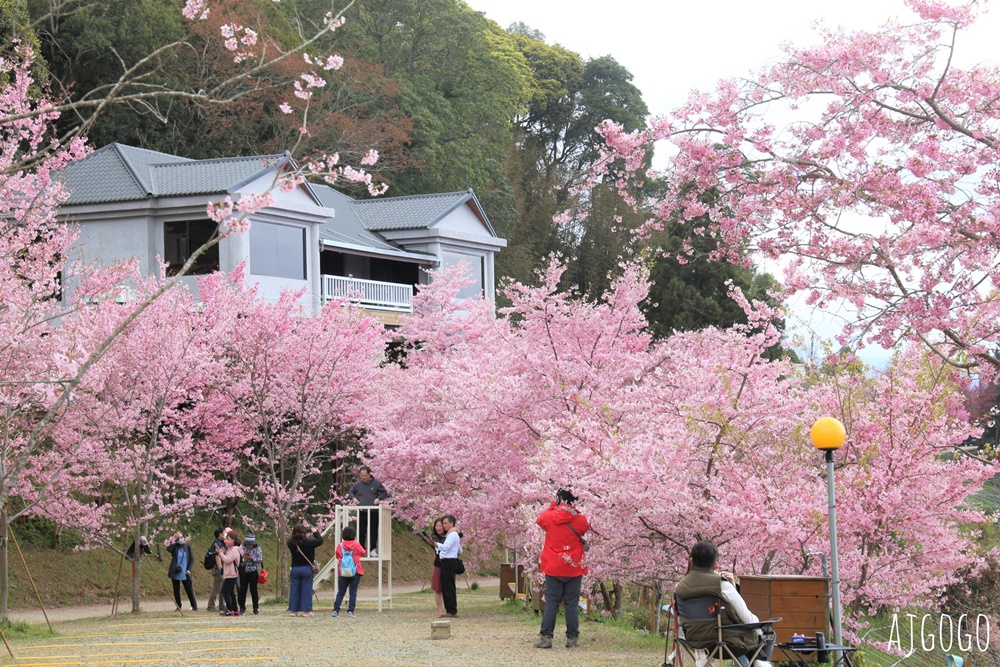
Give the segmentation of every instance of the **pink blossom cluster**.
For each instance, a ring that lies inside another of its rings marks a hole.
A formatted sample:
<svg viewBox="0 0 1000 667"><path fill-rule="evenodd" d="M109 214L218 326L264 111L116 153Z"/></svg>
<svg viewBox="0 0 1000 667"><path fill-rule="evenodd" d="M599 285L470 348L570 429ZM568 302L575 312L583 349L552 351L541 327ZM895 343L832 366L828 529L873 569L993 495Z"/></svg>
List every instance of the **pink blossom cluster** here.
<svg viewBox="0 0 1000 667"><path fill-rule="evenodd" d="M911 0L906 4L918 14L911 22L890 22L877 31L820 30L816 46L786 48L785 56L749 80L722 80L712 92L693 94L676 112L652 121L646 130L628 133L610 122L598 127L607 144L592 179L611 177L625 197L648 178L661 179L666 193L653 201L632 202L651 214L644 233L679 224L716 241L715 259L745 263L748 251L782 262L786 290L804 292L809 303L821 308L846 302L859 313L840 338L843 343L892 347L904 339L918 341L958 367L974 368L988 377L1000 367L995 349L1000 330L1000 277L995 259L1000 251L1000 176L996 143L1000 125L1000 69L989 63L961 69L952 57L982 3ZM669 145L670 158L663 173L644 172L644 159L658 141ZM779 127L771 124L776 117L791 119Z"/></svg>
<svg viewBox="0 0 1000 667"><path fill-rule="evenodd" d="M258 33L251 29L234 23L220 25L220 32L224 40L223 44L226 49L234 53L234 62L239 63L245 60L253 55L252 47L256 45L258 40Z"/></svg>
<svg viewBox="0 0 1000 667"><path fill-rule="evenodd" d="M186 0L185 5L182 11L183 16L189 20L206 20L210 11L205 0Z"/></svg>

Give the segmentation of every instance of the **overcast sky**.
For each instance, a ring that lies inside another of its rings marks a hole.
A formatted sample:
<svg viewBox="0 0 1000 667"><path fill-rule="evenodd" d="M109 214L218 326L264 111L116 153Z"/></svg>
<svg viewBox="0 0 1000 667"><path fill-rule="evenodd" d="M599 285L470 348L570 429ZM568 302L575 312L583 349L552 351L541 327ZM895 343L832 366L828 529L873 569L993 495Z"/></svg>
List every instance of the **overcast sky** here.
<svg viewBox="0 0 1000 667"><path fill-rule="evenodd" d="M782 44L810 45L819 40L813 28L818 20L830 27L842 26L852 29L875 29L893 16L907 22L916 16L899 0L839 0L835 2L807 2L800 0L613 0L605 3L586 0L465 0L468 4L505 28L518 20L545 34L548 43L558 43L586 58L611 55L631 71L652 115L667 113L682 103L691 90L711 90L719 79L747 75L781 54ZM956 60L958 65L1000 61L1000 4L980 18L957 45ZM806 336L832 337L839 329L830 316L793 306L791 315L798 331ZM877 348L868 350L861 355L865 360L881 366L889 354Z"/></svg>

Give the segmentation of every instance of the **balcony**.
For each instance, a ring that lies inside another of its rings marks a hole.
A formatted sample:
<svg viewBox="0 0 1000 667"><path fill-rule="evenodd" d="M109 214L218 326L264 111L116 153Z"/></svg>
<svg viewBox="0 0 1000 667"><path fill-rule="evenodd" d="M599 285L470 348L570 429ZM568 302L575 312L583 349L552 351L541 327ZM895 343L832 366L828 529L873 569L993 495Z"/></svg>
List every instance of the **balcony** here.
<svg viewBox="0 0 1000 667"><path fill-rule="evenodd" d="M409 313L413 311L412 303L413 285L377 281L339 276L321 275L323 304L335 298L345 297L365 308L380 310Z"/></svg>

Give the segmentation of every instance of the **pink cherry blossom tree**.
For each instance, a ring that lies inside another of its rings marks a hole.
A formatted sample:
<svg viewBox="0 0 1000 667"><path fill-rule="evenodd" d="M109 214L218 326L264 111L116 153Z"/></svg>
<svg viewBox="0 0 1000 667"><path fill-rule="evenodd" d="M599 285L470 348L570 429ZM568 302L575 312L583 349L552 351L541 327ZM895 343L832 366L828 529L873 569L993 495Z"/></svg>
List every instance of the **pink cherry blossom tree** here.
<svg viewBox="0 0 1000 667"><path fill-rule="evenodd" d="M749 324L730 331L704 330L652 341L639 306L647 293L644 270L632 265L601 303L587 303L557 289L560 267L551 265L539 287L509 286L511 306L494 319L487 303L455 301L461 282L445 274L417 297L417 313L400 331L412 344L403 367L387 369L385 403L369 422L368 450L398 499L397 512L416 522L447 511L457 514L471 544L512 547L534 564L543 538L533 521L558 486L572 486L593 525L588 563L595 580L640 581L681 577L690 545L702 538L715 539L743 572L799 572L809 550L827 548L823 457L808 442L808 426L822 414L837 414L848 424L850 442L837 480L842 494L852 496L842 511L844 600L855 611L932 595L955 569L972 563L971 542L958 523L982 517L961 508L961 503L997 470L994 464L947 456L970 433L957 382L951 368L912 352L878 381L858 375L808 374L783 361L767 361L762 353L776 342L772 310L733 293L749 313ZM929 487L946 502L913 510ZM903 575L885 559L913 562Z"/></svg>
<svg viewBox="0 0 1000 667"><path fill-rule="evenodd" d="M993 63L961 67L963 32L972 24L984 3L951 3L940 0L906 0L913 14L908 22L891 22L874 32L821 30L815 46L787 46L784 57L749 80L724 80L711 92L693 94L679 110L651 121L647 130L627 134L610 122L599 128L609 145L594 176L618 179L623 191L651 177L665 183L665 196L635 203L650 211L649 230L680 223L718 241L716 257L736 261L747 248L784 263L787 290L807 292L809 303L820 307L845 301L858 313L846 328L841 342L873 342L889 348L904 340L918 340L950 364L992 375L1000 365L994 348L1000 331L1000 301L997 297L998 215L1000 208L997 132L1000 127L1000 71ZM643 160L656 141L666 146L667 166L659 172L644 172Z"/></svg>
<svg viewBox="0 0 1000 667"><path fill-rule="evenodd" d="M55 299L59 289L57 272L75 235L73 230L55 223L55 210L61 196L58 188L53 185L51 174L67 162L86 153L81 141L51 151L48 125L54 115L45 112L49 102L44 98L32 98L31 53L17 49L0 60L6 78L0 86L0 255L0 373L0 561L0 615L6 620L8 591L6 538L10 521L31 510L31 503L11 503L25 482L25 474L33 469L34 455L51 434L52 427L64 410L80 359L78 350L65 344L53 322L60 311ZM51 488L52 479L40 480L43 488Z"/></svg>
<svg viewBox="0 0 1000 667"><path fill-rule="evenodd" d="M72 391L146 309L171 290L201 254L224 234L244 232L250 225L250 216L272 202L270 193L210 205L209 213L221 228L205 247L195 250L174 277L143 293L143 301L133 302L103 339L88 338L89 349L76 344L57 323L67 322L65 305L58 300L60 271L75 234L73 227L56 221L57 207L64 194L52 173L87 152L81 137L87 126L86 120L60 141L53 136L52 122L63 112L96 113L113 102L141 103L165 95L220 104L241 94L239 88L274 61L303 56L320 36L342 24L340 14L331 13L314 35L290 51L266 55L249 30L241 29L235 56L247 69L225 83L230 89L207 91L140 90L143 73L164 51L158 51L127 69L117 87L86 94L82 100L65 103L44 96L30 74L34 56L26 46L15 44L1 59L7 76L0 86L0 254L4 259L0 277L0 296L4 297L0 392L3 396L2 463L0 467L0 534L6 534L9 521L29 511L42 511L37 501L53 497L49 492L56 487L68 489L73 459L54 450L52 434L71 403ZM376 195L383 189L367 172L342 163L337 153L312 155L298 163L277 164L274 188L292 189L308 177L357 182ZM77 305L114 295L131 276L127 267L110 267L99 271L81 267L73 272L81 283L75 294ZM301 107L288 106L285 112L301 114L304 134L311 91L324 83L314 70L335 70L341 61L337 57L312 55L302 76L290 84ZM0 539L0 616L6 617L8 584L6 540ZM210 8L202 4L196 13L189 2L184 14L196 21ZM90 510L64 494L64 509ZM372 165L378 156L365 154L363 164ZM86 529L93 519L80 516L80 526ZM16 496L20 504L12 506L9 501Z"/></svg>
<svg viewBox="0 0 1000 667"><path fill-rule="evenodd" d="M330 508L337 498L316 498L316 485L321 473L337 472L345 456L353 453L354 434L374 397L387 338L382 323L343 301L330 302L318 315L303 313L298 293L286 292L276 304L258 299L254 290L242 287L239 281L216 276L202 283L200 295L208 312L216 312L228 322L225 332L226 379L222 386L232 404L228 414L235 430L243 434L234 444L240 452L238 485L243 500L270 519L279 547L276 557L280 592L287 591L286 541L295 523L311 517L315 523L330 519Z"/></svg>
<svg viewBox="0 0 1000 667"><path fill-rule="evenodd" d="M223 418L234 409L231 400L220 388L225 367L221 331L211 314L203 311L182 284L163 293L118 335L114 344L78 383L72 405L53 435L65 451L74 451L74 461L60 487L92 501L92 522L70 524L93 543L123 552L130 541L138 546L140 536L152 533L166 523L176 526L197 510L237 494L231 481L238 459L230 444L240 436L226 430L234 425ZM64 331L84 349L94 349L107 339L134 307L158 290L164 278L150 278L133 273L125 302L110 297L90 303L62 324ZM132 611L140 612L141 554L137 547L132 586ZM62 503L42 498L37 509L60 522L75 518L61 514Z"/></svg>

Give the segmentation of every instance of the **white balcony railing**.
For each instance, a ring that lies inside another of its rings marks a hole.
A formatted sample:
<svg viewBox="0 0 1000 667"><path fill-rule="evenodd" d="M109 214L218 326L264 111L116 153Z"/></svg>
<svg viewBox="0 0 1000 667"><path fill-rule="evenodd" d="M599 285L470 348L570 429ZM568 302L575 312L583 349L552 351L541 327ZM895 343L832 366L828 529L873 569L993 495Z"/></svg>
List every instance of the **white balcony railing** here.
<svg viewBox="0 0 1000 667"><path fill-rule="evenodd" d="M327 275L322 275L322 295L324 304L334 298L346 297L364 307L369 308L402 312L412 312L412 299L413 289L412 285L385 282L347 277Z"/></svg>

